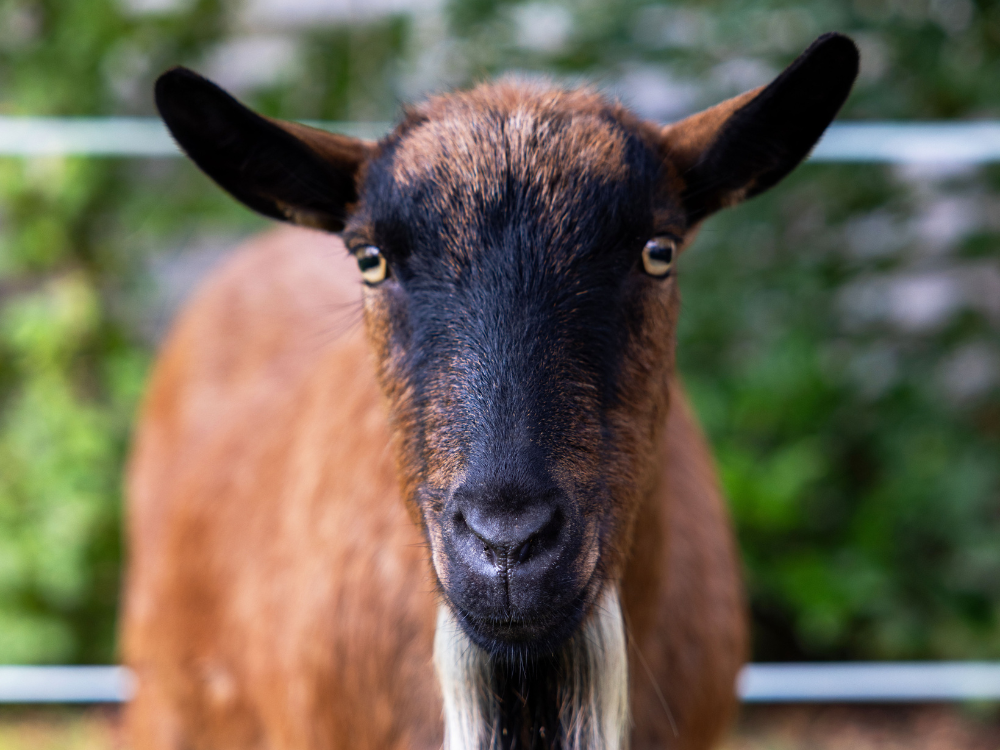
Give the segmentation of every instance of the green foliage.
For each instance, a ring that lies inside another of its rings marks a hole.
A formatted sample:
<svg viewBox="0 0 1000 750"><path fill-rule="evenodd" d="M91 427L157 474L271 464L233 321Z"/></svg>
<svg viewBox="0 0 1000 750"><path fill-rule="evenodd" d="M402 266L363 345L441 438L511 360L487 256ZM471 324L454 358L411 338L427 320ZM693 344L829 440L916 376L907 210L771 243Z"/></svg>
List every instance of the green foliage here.
<svg viewBox="0 0 1000 750"><path fill-rule="evenodd" d="M94 266L84 226L103 175L82 161L42 160L31 163L6 162L0 170L0 185L6 210L0 300L0 515L0 657L4 661L58 661L76 658L106 658L112 641L113 610L106 606L117 584L106 568L117 565L119 502L117 480L126 423L143 369L133 367L132 386L123 381L123 363L140 355L116 345L97 289L99 266ZM103 595L104 611L79 621ZM110 551L111 560L99 559Z"/></svg>
<svg viewBox="0 0 1000 750"><path fill-rule="evenodd" d="M136 230L120 223L141 200L141 175L124 163L97 159L48 157L0 160L0 570L0 662L98 662L114 659L114 635L120 564L121 472L129 426L148 366L149 352L114 308L121 288L135 282L142 258L129 252ZM136 71L116 69L127 55L142 70L182 58L210 39L218 11L207 4L192 9L187 19L141 23L128 19L109 2L8 2L0 4L0 17L6 21L0 44L1 111L10 114L102 114L116 108L115 84ZM182 215L174 208L174 226Z"/></svg>
<svg viewBox="0 0 1000 750"><path fill-rule="evenodd" d="M1000 394L996 375L1000 354L994 280L1000 277L1000 168L948 175L845 164L804 167L771 193L710 220L678 267L685 301L678 357L689 391L713 442L743 548L759 659L1000 657ZM235 236L264 227L181 160L0 159L0 662L112 661L121 551L120 476L130 424L151 357L148 311L155 288L148 272L167 252L211 233ZM841 30L857 38L863 53L862 75L844 113L851 118L914 119L1000 117L1000 5L990 0L769 0L511 2L507 0L453 0L441 11L298 29L295 66L239 94L271 116L386 121L412 96L514 70L610 85L635 74L659 76L689 111L764 82L822 31ZM128 11L134 0L0 0L0 113L43 115L151 114L153 77L174 63L204 69L223 41L245 33L239 1L181 0L159 14ZM957 279L980 295L929 317L934 280ZM978 220L935 240L933 217L957 206L980 206Z"/></svg>
<svg viewBox="0 0 1000 750"><path fill-rule="evenodd" d="M740 532L755 616L757 655L769 658L852 658L1000 657L998 590L1000 515L1000 430L995 418L1000 401L995 388L966 401L950 401L940 379L940 364L980 333L961 332L961 320L931 332L907 335L882 327L852 325L845 288L873 270L843 257L844 230L880 178L871 167L806 167L773 194L717 218L680 266L686 297L679 357L695 402L715 445L722 476ZM805 202L825 208L826 215L798 224ZM851 170L851 182L835 172Z"/></svg>

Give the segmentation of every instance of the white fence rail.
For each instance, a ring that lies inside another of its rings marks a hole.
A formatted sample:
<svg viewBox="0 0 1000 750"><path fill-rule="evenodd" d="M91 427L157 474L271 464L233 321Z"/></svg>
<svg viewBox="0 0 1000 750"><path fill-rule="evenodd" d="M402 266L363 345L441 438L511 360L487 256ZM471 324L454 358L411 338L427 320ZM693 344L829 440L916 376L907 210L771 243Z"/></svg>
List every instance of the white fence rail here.
<svg viewBox="0 0 1000 750"><path fill-rule="evenodd" d="M744 668L737 682L738 693L744 702L788 703L793 702L933 702L956 701L1000 701L1000 663L978 662L934 662L856 663L751 664Z"/></svg>
<svg viewBox="0 0 1000 750"><path fill-rule="evenodd" d="M974 122L897 122L835 123L830 126L810 157L812 161L831 162L875 162L905 164L920 163L952 163L975 164L1000 161L1000 122L994 121Z"/></svg>
<svg viewBox="0 0 1000 750"><path fill-rule="evenodd" d="M973 121L969 122L839 122L832 125L811 154L814 162L942 163L976 164L1000 161L1000 121ZM0 156L79 155L131 157L170 157L179 155L179 151L161 122L155 118L61 118L0 116ZM367 138L376 138L388 132L390 123L313 122L312 124L331 130Z"/></svg>
<svg viewBox="0 0 1000 750"><path fill-rule="evenodd" d="M24 156L69 155L131 157L175 157L181 153L162 122L156 118L122 117L96 118L72 118L0 116L0 156ZM308 122L325 129L365 138L377 138L389 131L390 123L326 122Z"/></svg>
<svg viewBox="0 0 1000 750"><path fill-rule="evenodd" d="M907 663L842 663L750 664L744 668L737 682L737 691L742 700L749 703L914 702L981 701L1000 701L1000 663L978 662L911 662ZM0 666L0 703L118 703L127 701L133 692L133 679L126 668L117 666Z"/></svg>
<svg viewBox="0 0 1000 750"><path fill-rule="evenodd" d="M128 668L116 666L0 666L0 703L114 703L127 701L132 692L132 678Z"/></svg>

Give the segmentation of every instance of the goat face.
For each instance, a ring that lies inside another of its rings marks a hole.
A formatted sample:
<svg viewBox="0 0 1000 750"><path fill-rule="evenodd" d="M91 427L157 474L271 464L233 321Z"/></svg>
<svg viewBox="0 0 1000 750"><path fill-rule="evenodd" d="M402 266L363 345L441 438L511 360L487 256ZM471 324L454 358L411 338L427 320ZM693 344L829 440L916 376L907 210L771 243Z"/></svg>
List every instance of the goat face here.
<svg viewBox="0 0 1000 750"><path fill-rule="evenodd" d="M650 480L651 450L665 413L666 380L670 371L676 289L670 271L654 276L644 270L643 249L655 237L669 253L685 232L683 211L670 189L653 132L594 95L504 83L437 100L413 112L368 166L358 206L344 233L349 248L360 255L379 253L387 263L384 279L365 286L365 314L400 442L400 465L407 496L419 506L441 588L473 641L497 654L549 651L574 630L606 579L615 576L637 498Z"/></svg>
<svg viewBox="0 0 1000 750"><path fill-rule="evenodd" d="M268 215L343 233L363 272L365 320L391 412L403 491L424 526L442 594L472 641L498 656L521 657L551 652L575 630L602 591L619 578L637 505L656 481L659 434L666 412L678 299L672 261L704 216L772 186L802 160L844 101L857 70L857 51L845 37L827 34L770 84L666 128L639 121L596 95L507 82L433 100L413 111L386 140L372 144L256 116L206 80L180 68L164 75L157 84L157 105L179 143L208 174L246 204Z"/></svg>

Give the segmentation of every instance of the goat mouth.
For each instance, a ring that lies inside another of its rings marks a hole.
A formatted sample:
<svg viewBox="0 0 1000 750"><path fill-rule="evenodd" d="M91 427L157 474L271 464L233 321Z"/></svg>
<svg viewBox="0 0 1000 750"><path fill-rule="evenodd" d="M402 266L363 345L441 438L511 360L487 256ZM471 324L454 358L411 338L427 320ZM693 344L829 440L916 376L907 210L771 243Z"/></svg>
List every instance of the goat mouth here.
<svg viewBox="0 0 1000 750"><path fill-rule="evenodd" d="M587 585L572 600L542 617L529 619L518 617L516 613L508 618L484 617L469 611L453 602L452 607L463 630L474 644L486 651L496 659L513 662L522 662L552 655L577 629L584 618L592 597Z"/></svg>

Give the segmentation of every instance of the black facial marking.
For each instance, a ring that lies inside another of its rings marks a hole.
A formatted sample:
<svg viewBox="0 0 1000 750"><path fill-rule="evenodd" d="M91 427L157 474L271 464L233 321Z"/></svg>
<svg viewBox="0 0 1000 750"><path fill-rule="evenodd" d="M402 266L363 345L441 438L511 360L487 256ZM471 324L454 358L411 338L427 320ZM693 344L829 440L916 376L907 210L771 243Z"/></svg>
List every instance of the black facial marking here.
<svg viewBox="0 0 1000 750"><path fill-rule="evenodd" d="M496 653L520 647L531 653L555 649L574 629L594 592L587 588L594 572L584 567L592 545L601 545L601 514L611 502L600 475L569 480L558 467L575 461L599 464L609 448L608 410L620 397L620 367L634 331L641 330L645 295L660 293L642 269L641 252L653 231L661 162L640 136L614 121L603 125L621 158L589 169L550 161L543 136L531 141L532 154L511 151L526 138L510 131L509 117L498 115L494 121L479 122L476 136L483 150L464 164L458 154L446 165L428 164L405 172L400 161L415 159L404 136L383 144L379 156L367 169L357 221L389 259L394 283L386 284L398 357L396 376L406 379L418 417L412 421L428 461L460 454L465 470L457 486L428 488L426 496L445 497L433 522L445 528L443 545L454 568L445 590L475 642ZM534 531L514 528L518 520L539 513L559 519ZM571 138L567 123L537 128L553 140ZM446 412L444 425L426 415L434 409Z"/></svg>
<svg viewBox="0 0 1000 750"><path fill-rule="evenodd" d="M412 184L402 184L393 177L394 147L390 146L370 167L365 183L362 220L373 229L374 240L386 254L405 294L413 337L407 348L419 352L423 367L450 357L468 363L468 398L476 402L477 415L484 409L498 411L497 419L510 417L512 408L536 408L552 373L538 363L571 368L572 373L602 387L602 398L614 398L614 373L607 371L618 359L627 315L638 313L628 300L634 290L630 273L638 262L643 244L652 232L653 187L660 165L637 136L629 134L626 179L603 179L563 174L563 184L542 185L508 171L498 188L487 196L475 194L472 177L467 185L441 184L431 176ZM501 131L496 148L505 148ZM420 380L421 372L414 367L412 375Z"/></svg>

